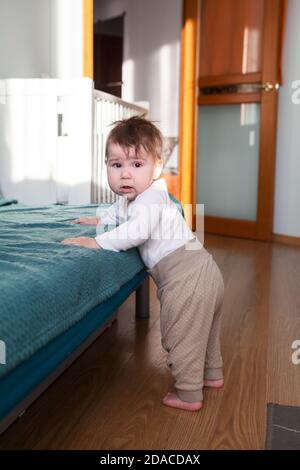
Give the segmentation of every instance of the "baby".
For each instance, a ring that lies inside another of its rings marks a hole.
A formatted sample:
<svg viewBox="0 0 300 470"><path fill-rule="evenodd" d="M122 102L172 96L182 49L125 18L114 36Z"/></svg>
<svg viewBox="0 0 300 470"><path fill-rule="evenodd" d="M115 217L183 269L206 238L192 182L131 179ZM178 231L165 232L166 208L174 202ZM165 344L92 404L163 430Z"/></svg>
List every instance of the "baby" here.
<svg viewBox="0 0 300 470"><path fill-rule="evenodd" d="M108 181L112 191L122 197L106 211L102 217L76 219L73 223L96 225L100 223L117 225L112 230L99 234L95 238L81 237L64 239L62 243L82 246L93 249L101 249L120 251L138 247L141 257L157 287L157 295L160 301L160 318L162 345L167 353L167 362L175 381L175 391L167 394L163 399L164 405L185 410L196 411L202 407L203 387L221 388L223 384L222 359L220 349L220 331L221 309L224 292L223 278L218 267L213 259L190 229L174 202L170 199L165 179L160 177L163 166L162 155L162 137L160 131L148 120L136 116L116 123L108 137L106 147L106 157Z"/></svg>

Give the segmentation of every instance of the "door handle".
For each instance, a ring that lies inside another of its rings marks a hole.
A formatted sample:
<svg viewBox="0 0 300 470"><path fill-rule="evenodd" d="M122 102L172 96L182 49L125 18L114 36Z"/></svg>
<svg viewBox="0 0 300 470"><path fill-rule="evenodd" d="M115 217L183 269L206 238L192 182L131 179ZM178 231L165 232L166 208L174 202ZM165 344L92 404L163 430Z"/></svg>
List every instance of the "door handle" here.
<svg viewBox="0 0 300 470"><path fill-rule="evenodd" d="M268 81L262 84L260 83L246 84L242 84L238 86L239 92L244 92L248 93L253 92L256 90L262 90L268 93L274 90L278 91L280 87L280 83L273 83Z"/></svg>
<svg viewBox="0 0 300 470"><path fill-rule="evenodd" d="M219 86L214 86L200 87L200 93L204 95L209 95L242 93L246 94L247 93L256 93L262 90L268 93L274 90L278 91L280 87L280 83L273 83L268 81L264 83L251 83L235 84Z"/></svg>
<svg viewBox="0 0 300 470"><path fill-rule="evenodd" d="M279 89L280 85L281 84L277 83L273 84L272 82L266 82L261 85L261 87L264 91L269 92L275 90L277 91Z"/></svg>

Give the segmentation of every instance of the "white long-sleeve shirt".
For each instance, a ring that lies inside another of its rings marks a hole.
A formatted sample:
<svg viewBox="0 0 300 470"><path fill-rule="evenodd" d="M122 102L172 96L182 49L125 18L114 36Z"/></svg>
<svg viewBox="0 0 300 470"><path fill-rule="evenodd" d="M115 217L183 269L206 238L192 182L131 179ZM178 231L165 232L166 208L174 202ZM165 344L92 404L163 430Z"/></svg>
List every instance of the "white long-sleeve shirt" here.
<svg viewBox="0 0 300 470"><path fill-rule="evenodd" d="M170 199L165 178L160 178L152 183L147 189L136 197L134 201L129 201L124 195L101 216L101 224L117 225L117 227L107 232L101 233L94 238L101 248L114 251L124 251L134 247L138 247L142 259L145 265L150 269L164 257L184 244L193 239L200 243L190 229L174 202Z"/></svg>

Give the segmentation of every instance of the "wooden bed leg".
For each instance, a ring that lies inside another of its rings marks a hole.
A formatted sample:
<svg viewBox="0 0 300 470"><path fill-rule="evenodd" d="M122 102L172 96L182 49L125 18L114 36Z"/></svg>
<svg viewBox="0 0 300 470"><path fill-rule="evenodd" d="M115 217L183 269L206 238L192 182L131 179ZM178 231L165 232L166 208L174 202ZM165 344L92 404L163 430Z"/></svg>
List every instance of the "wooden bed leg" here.
<svg viewBox="0 0 300 470"><path fill-rule="evenodd" d="M147 276L144 280L142 284L136 289L136 318L143 319L149 318L149 276Z"/></svg>

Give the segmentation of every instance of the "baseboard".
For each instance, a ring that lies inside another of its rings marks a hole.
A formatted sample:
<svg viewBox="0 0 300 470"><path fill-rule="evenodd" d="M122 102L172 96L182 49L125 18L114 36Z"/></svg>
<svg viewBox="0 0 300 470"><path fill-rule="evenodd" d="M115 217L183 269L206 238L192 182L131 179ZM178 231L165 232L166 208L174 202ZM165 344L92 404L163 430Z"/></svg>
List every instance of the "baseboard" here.
<svg viewBox="0 0 300 470"><path fill-rule="evenodd" d="M296 246L300 246L300 237L290 236L286 235L275 234L274 233L272 238L274 242L276 242L291 245Z"/></svg>

